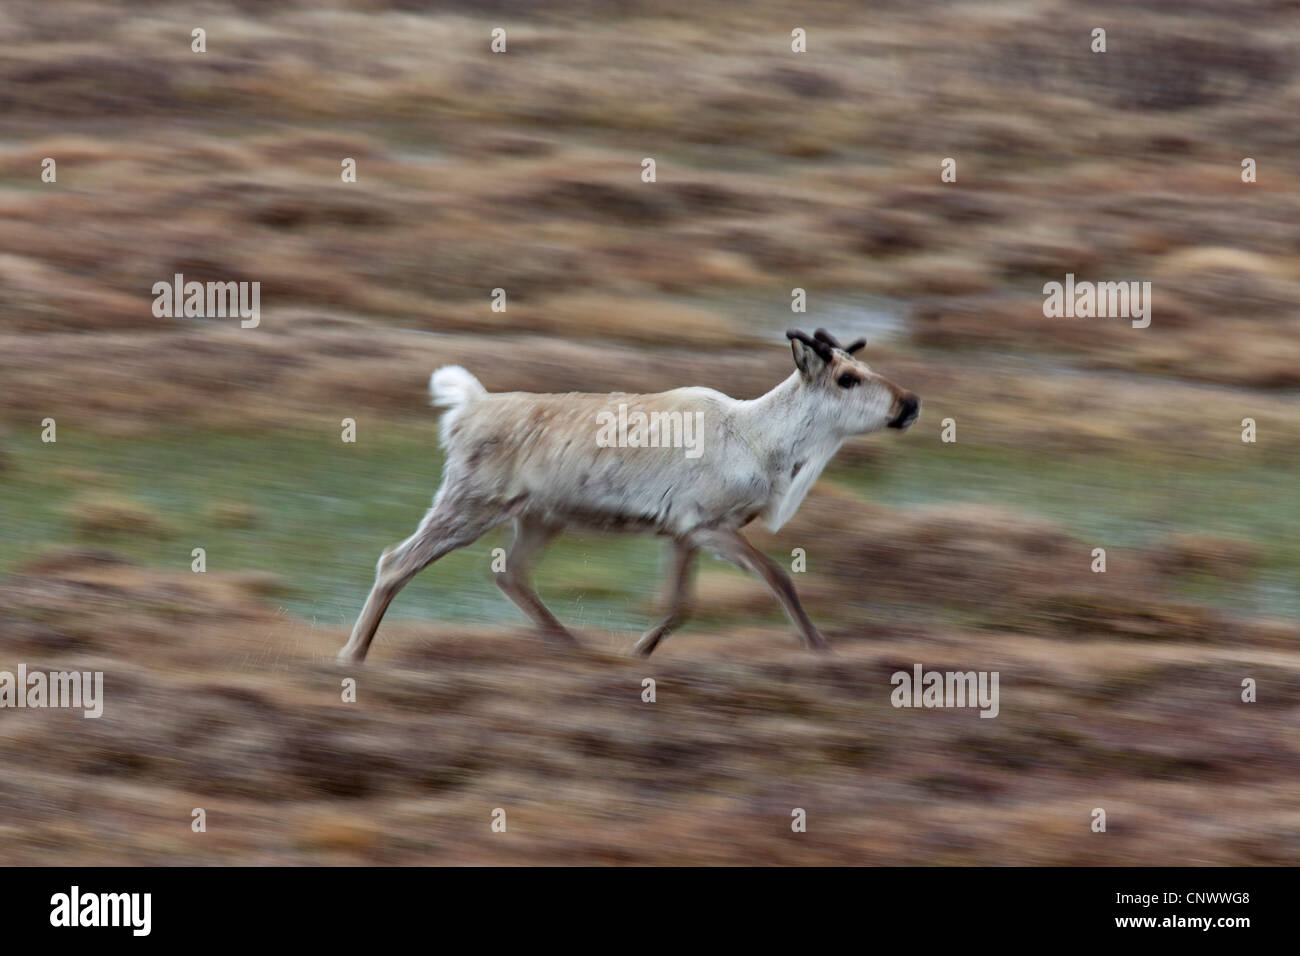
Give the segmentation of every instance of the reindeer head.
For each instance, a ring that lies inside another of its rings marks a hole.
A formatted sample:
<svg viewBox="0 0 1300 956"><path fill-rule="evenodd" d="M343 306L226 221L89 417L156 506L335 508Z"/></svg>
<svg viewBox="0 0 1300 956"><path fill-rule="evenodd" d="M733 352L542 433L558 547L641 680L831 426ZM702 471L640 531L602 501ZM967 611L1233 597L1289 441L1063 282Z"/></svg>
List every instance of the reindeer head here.
<svg viewBox="0 0 1300 956"><path fill-rule="evenodd" d="M787 331L786 336L791 342L794 359L803 384L818 409L818 416L835 423L844 435L863 434L885 427L905 429L919 418L921 403L918 397L878 375L864 362L853 356L867 344L862 338L845 347L824 330L819 328L812 338L798 330Z"/></svg>

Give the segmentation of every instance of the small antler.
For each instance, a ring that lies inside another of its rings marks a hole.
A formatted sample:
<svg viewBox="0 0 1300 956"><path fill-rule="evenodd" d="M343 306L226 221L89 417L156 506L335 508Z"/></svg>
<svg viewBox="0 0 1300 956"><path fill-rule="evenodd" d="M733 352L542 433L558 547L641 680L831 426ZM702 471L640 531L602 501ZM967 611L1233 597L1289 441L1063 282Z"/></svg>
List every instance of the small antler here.
<svg viewBox="0 0 1300 956"><path fill-rule="evenodd" d="M865 338L860 338L848 346L842 346L828 331L818 328L815 333L816 338L830 345L832 348L839 349L849 354L851 354L865 347L866 343Z"/></svg>
<svg viewBox="0 0 1300 956"><path fill-rule="evenodd" d="M816 338L826 343L835 349L842 349L840 343L829 333L825 329L819 328L814 333Z"/></svg>
<svg viewBox="0 0 1300 956"><path fill-rule="evenodd" d="M829 363L833 356L833 346L819 338L813 338L801 331L792 329L786 331L786 337L792 341L797 340L813 350L823 362Z"/></svg>

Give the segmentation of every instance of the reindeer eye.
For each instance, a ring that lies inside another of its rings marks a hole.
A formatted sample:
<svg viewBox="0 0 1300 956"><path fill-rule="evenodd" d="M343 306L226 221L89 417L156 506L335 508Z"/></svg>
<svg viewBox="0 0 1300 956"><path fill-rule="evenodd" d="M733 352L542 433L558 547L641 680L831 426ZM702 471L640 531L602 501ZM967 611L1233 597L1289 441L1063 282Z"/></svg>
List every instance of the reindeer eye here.
<svg viewBox="0 0 1300 956"><path fill-rule="evenodd" d="M860 384L860 380L855 374L845 372L837 380L837 384L842 388L848 389Z"/></svg>

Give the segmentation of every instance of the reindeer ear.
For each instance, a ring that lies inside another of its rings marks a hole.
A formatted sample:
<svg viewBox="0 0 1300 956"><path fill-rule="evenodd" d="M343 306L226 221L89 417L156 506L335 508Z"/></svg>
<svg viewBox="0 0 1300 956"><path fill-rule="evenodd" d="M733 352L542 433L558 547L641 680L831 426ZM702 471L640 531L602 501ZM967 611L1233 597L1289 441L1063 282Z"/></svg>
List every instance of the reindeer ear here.
<svg viewBox="0 0 1300 956"><path fill-rule="evenodd" d="M806 334L796 330L789 330L786 334L791 343L793 357L796 366L806 378L812 378L824 364L830 361L832 354L830 348L820 341L810 338Z"/></svg>
<svg viewBox="0 0 1300 956"><path fill-rule="evenodd" d="M791 339L791 345L794 362L799 371L806 377L811 377L814 371L813 362L820 362L813 351L797 339Z"/></svg>

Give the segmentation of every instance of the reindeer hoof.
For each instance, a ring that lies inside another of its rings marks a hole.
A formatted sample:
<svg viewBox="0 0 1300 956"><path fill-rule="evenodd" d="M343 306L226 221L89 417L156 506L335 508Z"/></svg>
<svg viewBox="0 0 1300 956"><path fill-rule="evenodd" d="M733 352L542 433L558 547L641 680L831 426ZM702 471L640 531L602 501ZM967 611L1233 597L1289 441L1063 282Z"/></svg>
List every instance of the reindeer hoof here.
<svg viewBox="0 0 1300 956"><path fill-rule="evenodd" d="M658 629L652 629L644 634L633 646L633 653L641 657L647 657L651 655L664 635L662 631Z"/></svg>
<svg viewBox="0 0 1300 956"><path fill-rule="evenodd" d="M831 646L819 633L814 632L812 635L805 637L805 648L820 655L828 655L833 654Z"/></svg>
<svg viewBox="0 0 1300 956"><path fill-rule="evenodd" d="M542 631L542 636L547 642L561 647L576 648L582 646L582 642L577 639L572 633L564 629L548 629Z"/></svg>

